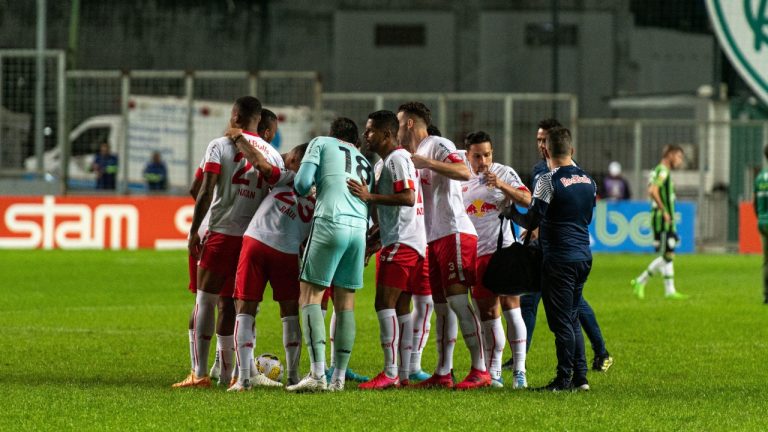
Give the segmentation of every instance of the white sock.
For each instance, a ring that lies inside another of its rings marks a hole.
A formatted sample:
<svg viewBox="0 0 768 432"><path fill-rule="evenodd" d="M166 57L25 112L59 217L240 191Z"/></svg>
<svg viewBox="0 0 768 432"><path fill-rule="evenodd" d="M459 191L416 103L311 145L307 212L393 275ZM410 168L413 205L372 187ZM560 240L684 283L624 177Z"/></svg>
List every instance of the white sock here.
<svg viewBox="0 0 768 432"><path fill-rule="evenodd" d="M422 370L421 359L423 350L429 338L431 326L431 318L434 308L433 300L431 295L413 295L412 298L414 308L411 314L412 318L413 338L410 365L410 372L415 373Z"/></svg>
<svg viewBox="0 0 768 432"><path fill-rule="evenodd" d="M384 355L384 371L389 378L394 378L398 376L397 359L397 355L399 335L399 328L395 309L384 309L377 312L378 321L379 321L381 347Z"/></svg>
<svg viewBox="0 0 768 432"><path fill-rule="evenodd" d="M235 337L237 341L236 349L238 369L238 380L242 383L251 377L254 359L255 335L255 321L254 317L248 314L237 314L235 325Z"/></svg>
<svg viewBox="0 0 768 432"><path fill-rule="evenodd" d="M208 375L208 359L211 340L215 329L215 312L219 297L218 294L212 294L197 290L196 302L193 321L195 334L195 376L202 377Z"/></svg>
<svg viewBox="0 0 768 432"><path fill-rule="evenodd" d="M482 322L486 361L486 365L492 379L498 380L501 376L502 355L506 344L504 333L500 317Z"/></svg>
<svg viewBox="0 0 768 432"><path fill-rule="evenodd" d="M334 310L331 315L329 327L329 332L330 354L330 358L329 367L334 369L335 365L335 360L334 356L335 350L335 346L334 341L336 329L336 315Z"/></svg>
<svg viewBox="0 0 768 432"><path fill-rule="evenodd" d="M221 335L217 334L217 357L219 358L220 366L220 382L224 383L228 385L233 375L235 368L235 364L234 360L235 354L235 335Z"/></svg>
<svg viewBox="0 0 768 432"><path fill-rule="evenodd" d="M654 259L648 267L636 280L640 283L646 283L649 278L662 272L666 262L662 257L658 257Z"/></svg>
<svg viewBox="0 0 768 432"><path fill-rule="evenodd" d="M434 305L437 318L437 340L438 362L436 368L435 373L439 375L446 375L450 373L453 368L453 354L456 343L458 328L457 316L446 303L437 303Z"/></svg>
<svg viewBox="0 0 768 432"><path fill-rule="evenodd" d="M343 384L345 383L346 373L346 369L334 368L334 369L330 382L331 383L335 381L339 381Z"/></svg>
<svg viewBox="0 0 768 432"><path fill-rule="evenodd" d="M481 329L479 321L472 307L466 294L458 294L460 295L447 296L448 303L453 311L456 313L465 343L470 352L472 361L472 367L480 371L486 371L483 348L483 344L481 338Z"/></svg>
<svg viewBox="0 0 768 432"><path fill-rule="evenodd" d="M525 371L526 356L527 332L526 326L522 316L520 307L503 311L507 327L507 336L513 355L515 371Z"/></svg>
<svg viewBox="0 0 768 432"><path fill-rule="evenodd" d="M301 350L301 330L298 315L282 317L283 333L283 343L286 355L286 370L289 381L296 384L299 380L299 365Z"/></svg>
<svg viewBox="0 0 768 432"><path fill-rule="evenodd" d="M397 317L399 328L399 368L398 372L401 380L407 380L411 371L410 364L412 355L413 327L412 315L409 313Z"/></svg>
<svg viewBox="0 0 768 432"><path fill-rule="evenodd" d="M188 330L189 339L190 361L191 366L190 370L194 371L195 367L195 334L193 329L189 329L191 330Z"/></svg>
<svg viewBox="0 0 768 432"><path fill-rule="evenodd" d="M662 268L662 272L664 283L665 291L665 295L673 295L676 291L674 283L674 271L673 262L671 261L666 263L666 265Z"/></svg>

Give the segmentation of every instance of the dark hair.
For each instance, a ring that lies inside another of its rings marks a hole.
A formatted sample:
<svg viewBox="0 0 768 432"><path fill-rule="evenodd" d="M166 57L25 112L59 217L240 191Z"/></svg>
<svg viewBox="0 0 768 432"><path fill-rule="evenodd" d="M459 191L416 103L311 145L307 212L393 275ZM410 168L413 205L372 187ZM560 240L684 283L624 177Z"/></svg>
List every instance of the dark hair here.
<svg viewBox="0 0 768 432"><path fill-rule="evenodd" d="M768 158L768 144L766 144L766 146L764 148L764 156L765 156L767 160Z"/></svg>
<svg viewBox="0 0 768 432"><path fill-rule="evenodd" d="M662 153L662 157L665 157L671 153L677 152L684 153L684 152L683 148L679 145L675 144L668 144L663 147Z"/></svg>
<svg viewBox="0 0 768 432"><path fill-rule="evenodd" d="M555 127L562 127L562 125L557 119L551 118L545 118L547 119L543 119L538 122L538 128L547 131Z"/></svg>
<svg viewBox="0 0 768 432"><path fill-rule="evenodd" d="M566 128L561 126L552 127L548 132L547 143L547 150L553 158L571 155L572 145L572 139L570 131Z"/></svg>
<svg viewBox="0 0 768 432"><path fill-rule="evenodd" d="M464 142L466 150L470 149L471 145L485 142L489 142L493 148L493 144L489 134L483 131L475 131L477 132L472 132L468 134L465 138Z"/></svg>
<svg viewBox="0 0 768 432"><path fill-rule="evenodd" d="M303 157L308 147L309 143L305 141L305 143L299 145L293 148L291 151L295 151L297 153L298 157L299 160L303 159Z"/></svg>
<svg viewBox="0 0 768 432"><path fill-rule="evenodd" d="M237 99L235 104L240 122L247 123L252 119L260 115L262 110L262 105L258 98L251 96L244 96ZM245 124L241 124L238 126L245 126Z"/></svg>
<svg viewBox="0 0 768 432"><path fill-rule="evenodd" d="M392 137L396 137L399 127L399 123L396 114L387 110L382 110L371 113L368 117L372 122L373 126L377 129L389 131Z"/></svg>
<svg viewBox="0 0 768 432"><path fill-rule="evenodd" d="M353 120L345 117L338 117L331 123L330 132L330 136L355 145L357 146L359 133L356 125Z"/></svg>
<svg viewBox="0 0 768 432"><path fill-rule="evenodd" d="M415 101L411 102L405 103L399 106L398 112L403 112L409 115L418 117L422 119L426 125L431 125L431 111L426 105L421 102Z"/></svg>
<svg viewBox="0 0 768 432"><path fill-rule="evenodd" d="M427 128L428 135L441 137L442 136L441 132L438 127L432 124L430 124Z"/></svg>
<svg viewBox="0 0 768 432"><path fill-rule="evenodd" d="M260 134L267 129L271 127L273 122L277 124L277 117L275 113L268 109L262 108L261 113L261 118L256 131Z"/></svg>

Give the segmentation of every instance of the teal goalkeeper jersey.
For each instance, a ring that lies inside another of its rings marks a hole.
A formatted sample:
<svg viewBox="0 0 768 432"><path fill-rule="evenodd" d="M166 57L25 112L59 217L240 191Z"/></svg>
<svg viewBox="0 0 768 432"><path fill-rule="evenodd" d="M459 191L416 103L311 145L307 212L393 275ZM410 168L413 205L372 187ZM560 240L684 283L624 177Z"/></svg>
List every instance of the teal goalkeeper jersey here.
<svg viewBox="0 0 768 432"><path fill-rule="evenodd" d="M317 192L314 216L337 222L366 226L368 218L368 209L367 204L351 194L347 185L347 180L352 179L359 182L366 181L369 191L373 188L373 178L371 165L355 146L351 144L332 137L316 137L311 141L302 161L302 165L308 163L314 164L318 167L315 173L315 184L317 188ZM359 223L353 219L360 219Z"/></svg>
<svg viewBox="0 0 768 432"><path fill-rule="evenodd" d="M757 176L754 183L754 198L755 210L758 220L758 226L768 226L768 169L763 169Z"/></svg>

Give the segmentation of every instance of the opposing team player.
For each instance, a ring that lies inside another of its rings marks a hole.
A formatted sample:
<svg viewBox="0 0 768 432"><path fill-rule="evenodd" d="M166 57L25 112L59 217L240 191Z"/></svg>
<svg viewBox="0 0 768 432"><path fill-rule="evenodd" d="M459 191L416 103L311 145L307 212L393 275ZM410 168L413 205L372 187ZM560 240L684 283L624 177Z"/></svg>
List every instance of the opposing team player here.
<svg viewBox="0 0 768 432"><path fill-rule="evenodd" d="M499 216L502 209L511 202L528 208L531 200L530 192L520 179L515 170L507 166L493 162L493 148L491 137L483 131L468 134L465 141L467 158L471 172L471 179L462 183L462 191L465 208L478 234L476 270L476 282L472 289L472 296L476 303L482 323L486 362L494 387L503 387L503 380L501 376L502 358L505 342L499 310L500 304L507 324L507 337L512 348L515 366L513 388L527 388L525 369L526 345L526 332L520 309L520 296L499 297L484 286L482 280L491 257L496 249L500 227ZM504 248L511 245L514 239L508 219L504 219L502 226Z"/></svg>
<svg viewBox="0 0 768 432"><path fill-rule="evenodd" d="M423 206L418 177L409 152L397 145L397 137L399 125L396 115L390 111L378 111L369 115L364 134L369 149L379 155L380 159L374 167L376 182L375 193L369 193L366 185L348 179L349 187L353 194L365 202L376 207L381 245L377 267L375 307L379 322L381 347L384 355L384 370L370 381L359 385L359 389L382 389L407 385L410 369L413 326L410 308L410 291L421 286L426 248L426 238L424 228ZM398 369L398 353L400 358Z"/></svg>
<svg viewBox="0 0 768 432"><path fill-rule="evenodd" d="M453 388L452 369L452 357L457 335L457 319L471 356L472 367L467 377L457 385L457 389L467 389L491 385L491 378L486 369L479 320L468 298L468 288L474 284L477 235L463 205L460 181L470 180L469 169L451 141L444 138L428 135L427 128L431 121L431 111L422 102L410 102L400 106L397 115L399 123L398 142L406 148L415 148L416 152L412 157L415 167L419 170L423 191L426 235L429 248L428 255L431 287L437 315L439 361L434 375L420 384L425 387L436 386Z"/></svg>
<svg viewBox="0 0 768 432"><path fill-rule="evenodd" d="M193 372L184 380L173 387L209 387L211 382L207 369L208 354L215 323L215 311L220 294L228 279L234 277L242 240L242 236L256 209L268 190L269 182L278 179L264 179L254 171L229 138L221 137L211 142L207 148L202 184L196 201L188 247L191 255L199 258L196 301L194 313L194 335L195 367ZM259 138L256 132L260 118L261 104L257 98L248 96L237 99L232 110L231 126L243 129L249 141L261 151L267 153L273 164L282 168L284 163L275 149ZM204 217L210 208L211 213L208 233L202 243L198 231Z"/></svg>
<svg viewBox="0 0 768 432"><path fill-rule="evenodd" d="M315 212L300 272L300 295L302 331L311 362L311 371L298 384L286 387L290 391L294 391L343 390L346 372L355 338L354 303L354 293L363 286L363 266L368 218L367 205L349 191L345 180L352 179L373 186L372 166L357 148L358 134L357 127L351 119L339 118L332 123L330 137L318 137L312 140L303 159L295 180L295 189L301 196L306 196L314 184L317 189ZM325 325L320 305L324 290L332 285L334 289L333 303L336 314L335 353L335 369L328 387L325 376Z"/></svg>

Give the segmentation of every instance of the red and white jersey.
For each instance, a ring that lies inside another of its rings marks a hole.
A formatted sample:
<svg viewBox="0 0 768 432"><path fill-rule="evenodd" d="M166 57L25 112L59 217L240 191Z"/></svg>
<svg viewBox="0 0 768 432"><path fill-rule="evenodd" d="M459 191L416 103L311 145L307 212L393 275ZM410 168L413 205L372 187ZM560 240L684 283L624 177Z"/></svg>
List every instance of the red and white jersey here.
<svg viewBox="0 0 768 432"><path fill-rule="evenodd" d="M211 231L233 236L242 236L246 230L257 208L269 191L270 184L264 177L260 175L237 149L234 143L228 137L221 137L211 142L206 150L204 172L215 173L219 175L210 209L211 215L209 229ZM260 151L270 163L279 170L281 174L269 179L276 181L285 181L288 175L284 169L284 165L281 155L269 144L258 136L243 131L243 135L253 147Z"/></svg>
<svg viewBox="0 0 768 432"><path fill-rule="evenodd" d="M299 254L300 245L305 241L309 233L311 222L314 212L315 200L314 196L304 197L299 196L295 193L292 185L275 186L263 201L256 212L245 232L245 236L251 237L281 252L289 254Z"/></svg>
<svg viewBox="0 0 768 432"><path fill-rule="evenodd" d="M466 211L477 232L478 237L477 244L477 256L489 255L496 251L500 224L498 216L509 201L500 189L496 188L490 189L486 186L486 179L485 174L475 174L470 167L471 176L470 180L462 182L462 188L463 200ZM499 181L510 185L515 188L528 191L527 187L523 184L515 170L510 167L494 162L488 170L496 175ZM503 241L503 247L511 245L514 240L512 234L509 220L505 219L503 225L504 236Z"/></svg>
<svg viewBox="0 0 768 432"><path fill-rule="evenodd" d="M431 242L437 239L456 233L462 233L476 235L476 231L465 211L462 198L460 182L449 178L425 168L419 170L425 211L425 225L427 241ZM435 136L428 136L418 146L416 153L421 156L442 162L453 163L465 163L463 157L458 153L454 144L450 140Z"/></svg>
<svg viewBox="0 0 768 432"><path fill-rule="evenodd" d="M424 207L419 178L408 151L402 148L397 148L384 159L377 162L374 168L377 190L379 194L391 195L409 189L414 191L416 201L413 207L403 206L377 205L382 248L397 243L401 243L409 246L416 250L423 258L426 253L426 238L424 216Z"/></svg>

